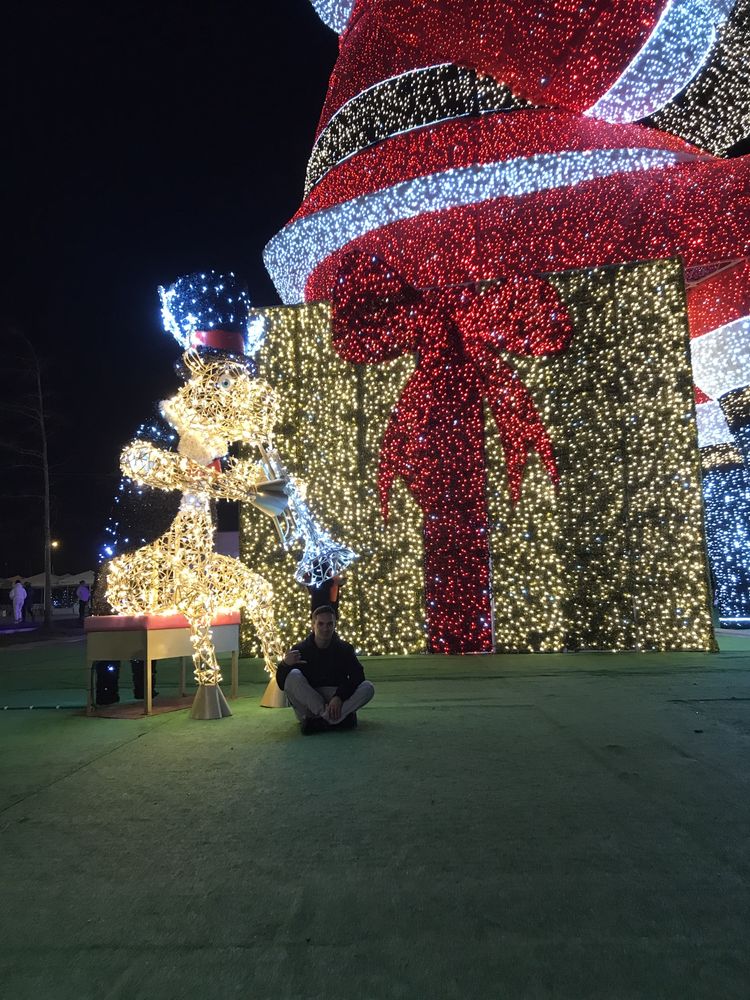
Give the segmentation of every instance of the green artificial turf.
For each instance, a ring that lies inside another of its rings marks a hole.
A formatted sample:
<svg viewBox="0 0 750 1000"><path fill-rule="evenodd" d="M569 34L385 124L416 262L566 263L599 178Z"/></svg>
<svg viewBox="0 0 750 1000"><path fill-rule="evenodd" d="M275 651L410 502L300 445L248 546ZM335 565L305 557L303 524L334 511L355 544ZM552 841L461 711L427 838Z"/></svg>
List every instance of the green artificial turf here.
<svg viewBox="0 0 750 1000"><path fill-rule="evenodd" d="M377 696L361 713L358 730L301 737L291 711L259 708L262 674L256 662L241 663L241 693L228 720L196 723L182 712L132 720L89 718L73 709L0 713L0 861L2 876L0 979L7 997L61 1000L207 997L532 1000L748 998L750 969L747 953L749 845L750 639L721 636L722 654L374 658L365 662ZM33 693L40 704L48 690L82 693L82 645L71 644L0 651L0 701ZM176 664L159 665L159 690L169 691L178 676Z"/></svg>

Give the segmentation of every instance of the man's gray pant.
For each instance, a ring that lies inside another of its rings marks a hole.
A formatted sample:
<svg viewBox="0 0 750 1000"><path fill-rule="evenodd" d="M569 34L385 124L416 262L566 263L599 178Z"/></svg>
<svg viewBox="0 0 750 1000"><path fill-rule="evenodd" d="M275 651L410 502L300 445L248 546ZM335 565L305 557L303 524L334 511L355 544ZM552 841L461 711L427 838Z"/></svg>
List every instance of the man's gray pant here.
<svg viewBox="0 0 750 1000"><path fill-rule="evenodd" d="M294 668L287 676L284 686L284 691L299 720L312 717L322 717L332 725L336 725L349 715L368 703L374 697L374 688L371 682L364 680L356 689L351 696L343 702L339 719L335 721L328 719L326 708L328 702L336 694L337 686L326 686L315 688L310 685L301 670Z"/></svg>

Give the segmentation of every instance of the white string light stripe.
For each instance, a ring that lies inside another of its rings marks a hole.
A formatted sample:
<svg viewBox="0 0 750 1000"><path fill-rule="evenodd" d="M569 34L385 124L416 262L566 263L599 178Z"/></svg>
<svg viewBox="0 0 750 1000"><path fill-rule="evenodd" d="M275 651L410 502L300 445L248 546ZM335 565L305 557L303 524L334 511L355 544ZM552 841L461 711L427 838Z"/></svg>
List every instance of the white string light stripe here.
<svg viewBox="0 0 750 1000"><path fill-rule="evenodd" d="M311 0L313 6L324 23L339 34L345 30L356 0Z"/></svg>
<svg viewBox="0 0 750 1000"><path fill-rule="evenodd" d="M707 402L696 404L696 417L699 448L706 448L726 444L732 444L733 438L725 417L718 402L712 400Z"/></svg>
<svg viewBox="0 0 750 1000"><path fill-rule="evenodd" d="M611 122L632 122L643 118L666 106L698 73L708 58L716 41L716 29L730 13L732 4L723 2L710 3L705 0L670 0L650 37L616 82L586 113Z"/></svg>
<svg viewBox="0 0 750 1000"><path fill-rule="evenodd" d="M643 148L592 150L520 157L506 162L474 165L415 178L376 192L361 196L290 223L267 244L264 254L264 262L284 302L293 303L302 300L308 275L328 256L367 233L395 222L455 207L477 204L502 197L516 197L546 190L575 186L589 180L620 174L649 171L692 159L699 160L700 156L657 149Z"/></svg>
<svg viewBox="0 0 750 1000"><path fill-rule="evenodd" d="M691 350L694 379L695 384L712 399L718 400L727 393L750 384L750 317L743 317L691 340Z"/></svg>

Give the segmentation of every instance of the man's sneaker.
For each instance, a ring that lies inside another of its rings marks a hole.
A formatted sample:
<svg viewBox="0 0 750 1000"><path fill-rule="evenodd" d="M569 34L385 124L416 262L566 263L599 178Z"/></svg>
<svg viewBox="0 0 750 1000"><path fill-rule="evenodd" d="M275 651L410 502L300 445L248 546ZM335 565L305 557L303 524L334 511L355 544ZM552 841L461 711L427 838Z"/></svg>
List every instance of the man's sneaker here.
<svg viewBox="0 0 750 1000"><path fill-rule="evenodd" d="M309 735L326 731L331 728L325 720L319 717L307 717L301 721L300 726L303 735Z"/></svg>
<svg viewBox="0 0 750 1000"><path fill-rule="evenodd" d="M355 712L354 712L347 716L338 724L337 729L352 729L357 727L357 716Z"/></svg>

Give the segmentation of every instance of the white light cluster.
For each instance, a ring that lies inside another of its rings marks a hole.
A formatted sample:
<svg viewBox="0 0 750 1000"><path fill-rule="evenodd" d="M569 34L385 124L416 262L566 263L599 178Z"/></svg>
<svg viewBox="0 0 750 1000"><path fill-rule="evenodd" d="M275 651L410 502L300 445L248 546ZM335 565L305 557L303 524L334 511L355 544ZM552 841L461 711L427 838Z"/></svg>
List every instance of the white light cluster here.
<svg viewBox="0 0 750 1000"><path fill-rule="evenodd" d="M750 0L738 0L731 14L719 29L717 40L708 62L676 100L650 118L649 123L717 155L726 151L750 133L750 61L747 56L750 45Z"/></svg>
<svg viewBox="0 0 750 1000"><path fill-rule="evenodd" d="M290 503L298 522L301 537L304 544L304 550L295 572L295 579L299 583L318 588L327 580L340 575L350 566L357 557L355 553L346 546L336 543L327 531L320 526L302 496L294 479L290 477L289 491Z"/></svg>
<svg viewBox="0 0 750 1000"><path fill-rule="evenodd" d="M699 448L704 448L724 444L731 444L733 440L732 435L724 415L718 402L712 400L707 402L696 404L696 418Z"/></svg>
<svg viewBox="0 0 750 1000"><path fill-rule="evenodd" d="M245 353L250 356L254 356L260 349L265 341L266 331L266 323L264 318L259 315L255 314L248 317L247 330L247 335L245 339Z"/></svg>
<svg viewBox="0 0 750 1000"><path fill-rule="evenodd" d="M179 293L173 287L167 288L159 285L158 292L160 297L162 321L165 330L173 336L183 349L191 347L193 335L198 328L198 317L191 313L183 317L182 324L178 323L173 308Z"/></svg>
<svg viewBox="0 0 750 1000"><path fill-rule="evenodd" d="M693 79L707 60L716 41L716 29L730 13L733 3L726 0L672 0L667 5L649 38L614 84L586 113L610 122L623 123L639 120L665 106Z"/></svg>
<svg viewBox="0 0 750 1000"><path fill-rule="evenodd" d="M160 299L162 319L165 330L173 335L175 339L185 350L193 345L192 335L199 329L212 329L216 323L209 317L196 315L190 311L178 317L177 307L184 297L184 291L174 285L167 288L159 285L158 290ZM200 279L207 282L211 279L213 271L200 275ZM221 282L215 288L215 292L219 293L224 290L224 286ZM205 294L208 290L208 285L204 284L199 291ZM197 296L192 299L194 304L198 303Z"/></svg>
<svg viewBox="0 0 750 1000"><path fill-rule="evenodd" d="M508 88L487 76L479 76L473 69L446 63L416 69L394 76L370 86L343 104L331 118L316 140L307 168L305 194L309 191L332 167L370 145L389 137L407 132L423 126L466 116L529 106L527 101L514 97Z"/></svg>
<svg viewBox="0 0 750 1000"><path fill-rule="evenodd" d="M693 157L664 150L644 148L619 148L542 154L516 158L500 163L476 164L411 179L373 193L363 195L290 223L266 245L263 261L283 301L289 303L301 301L309 274L327 257L361 236L395 222L455 207L475 204L503 197L516 197L545 190L574 186L585 181L617 174L646 171L668 166Z"/></svg>
<svg viewBox="0 0 750 1000"><path fill-rule="evenodd" d="M708 449L701 455L704 464L703 479L704 510L707 546L714 577L714 599L722 625L731 625L739 621L747 622L750 615L750 480L737 450L724 445L714 449Z"/></svg>
<svg viewBox="0 0 750 1000"><path fill-rule="evenodd" d="M339 34L343 33L348 23L354 4L354 0L311 0L313 6L323 22Z"/></svg>
<svg viewBox="0 0 750 1000"><path fill-rule="evenodd" d="M711 399L718 400L728 392L750 385L750 317L743 317L691 340L691 351L694 382Z"/></svg>

